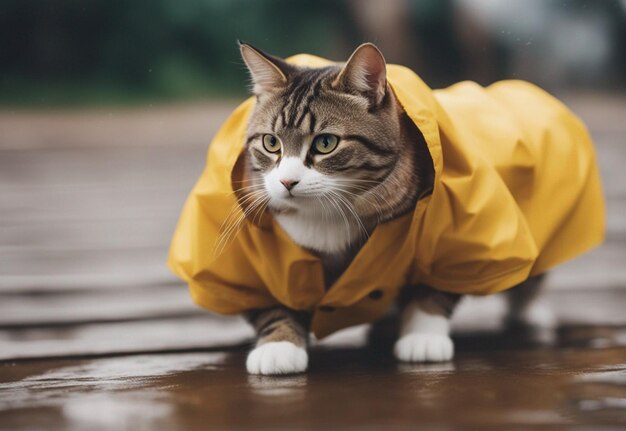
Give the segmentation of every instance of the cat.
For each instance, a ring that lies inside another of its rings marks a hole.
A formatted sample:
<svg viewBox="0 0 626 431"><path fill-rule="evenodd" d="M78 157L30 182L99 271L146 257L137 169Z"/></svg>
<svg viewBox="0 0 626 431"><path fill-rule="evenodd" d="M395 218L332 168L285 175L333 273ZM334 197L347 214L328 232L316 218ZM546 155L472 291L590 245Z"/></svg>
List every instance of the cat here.
<svg viewBox="0 0 626 431"><path fill-rule="evenodd" d="M426 143L414 123L410 120L387 83L385 59L376 46L369 43L359 46L345 63L321 68L297 67L247 44L240 42L240 51L251 77L256 103L248 123L246 147L246 180L250 203L256 194L267 198L267 210L294 242L319 257L323 265L326 288L330 288L348 266L377 225L397 218L413 210L419 200L432 192L434 172ZM447 293L423 286L416 290L407 285L399 300L399 335L394 347L395 358L404 362L435 362L452 360L454 347L450 334L450 318L460 298L458 294ZM256 330L257 340L246 362L248 372L254 374L286 374L304 372L308 365L308 314L284 307L250 311L246 316ZM543 277L536 277L509 291L510 320L531 324L553 325L553 317L544 304L535 301Z"/></svg>

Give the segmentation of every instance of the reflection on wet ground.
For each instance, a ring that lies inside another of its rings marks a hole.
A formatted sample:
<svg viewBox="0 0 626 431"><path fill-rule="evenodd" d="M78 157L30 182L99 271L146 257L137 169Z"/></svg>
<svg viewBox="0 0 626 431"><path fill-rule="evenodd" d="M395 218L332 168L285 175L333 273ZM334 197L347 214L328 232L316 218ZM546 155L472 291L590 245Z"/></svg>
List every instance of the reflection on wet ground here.
<svg viewBox="0 0 626 431"><path fill-rule="evenodd" d="M446 364L418 365L396 364L384 344L361 347L317 347L312 351L310 371L306 374L287 377L249 376L244 371L245 349L226 353L150 354L86 360L29 361L3 364L0 368L0 424L3 429L27 429L40 428L66 430L91 429L172 429L183 430L260 427L271 429L279 427L317 429L325 427L346 427L379 429L384 426L411 429L419 425L434 427L510 426L587 424L597 426L626 426L626 350L623 327L563 327L550 345L520 331L482 334L468 334L457 337L458 353L454 361Z"/></svg>

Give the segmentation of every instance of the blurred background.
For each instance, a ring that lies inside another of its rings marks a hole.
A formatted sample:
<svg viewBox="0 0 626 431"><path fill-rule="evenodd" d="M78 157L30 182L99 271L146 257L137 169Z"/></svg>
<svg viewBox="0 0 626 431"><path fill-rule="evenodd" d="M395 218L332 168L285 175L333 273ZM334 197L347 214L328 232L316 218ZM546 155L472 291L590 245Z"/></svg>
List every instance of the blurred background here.
<svg viewBox="0 0 626 431"><path fill-rule="evenodd" d="M432 87L444 86L463 79L470 79L485 84L504 78L523 78L552 89L572 88L623 89L626 72L626 31L624 25L626 2L617 0L592 1L578 0L392 0L312 1L188 0L175 2L164 0L3 0L0 9L0 62L1 66L0 103L13 106L33 106L138 104L156 101L180 101L243 96L245 73L234 42L239 38L277 55L286 56L302 52L313 53L337 60L345 59L356 46L366 40L377 43L389 61L413 67Z"/></svg>
<svg viewBox="0 0 626 431"><path fill-rule="evenodd" d="M0 359L79 354L194 348L222 343L237 343L251 335L246 327L232 324L235 332L207 330L207 319L229 325L234 321L218 319L192 305L184 286L164 266L170 238L184 199L202 170L209 141L231 110L246 97L247 77L235 43L238 37L280 57L305 52L343 61L360 42L375 41L389 61L410 66L435 88L469 78L485 84L504 78L528 79L559 95L588 124L597 146L609 206L607 243L601 248L559 268L550 279L551 292L575 292L557 302L576 304L561 311L563 319L614 319L603 307L581 309L579 295L602 289L609 295L626 287L626 169L626 121L626 1L537 0L348 0L344 1L230 0L2 0L0 7ZM458 328L473 327L461 311Z"/></svg>

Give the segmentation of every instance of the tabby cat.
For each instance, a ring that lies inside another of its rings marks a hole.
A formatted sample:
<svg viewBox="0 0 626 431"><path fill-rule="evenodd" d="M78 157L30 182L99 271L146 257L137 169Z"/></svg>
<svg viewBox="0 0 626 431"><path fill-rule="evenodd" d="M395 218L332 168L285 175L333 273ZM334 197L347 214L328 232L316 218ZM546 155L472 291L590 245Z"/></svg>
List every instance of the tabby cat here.
<svg viewBox="0 0 626 431"><path fill-rule="evenodd" d="M251 203L265 197L271 214L293 241L318 256L323 264L327 289L342 274L377 225L398 217L414 209L417 201L432 192L434 169L424 139L397 101L386 80L386 65L382 54L372 43L359 46L345 64L318 68L297 67L242 42L239 49L251 75L256 103L248 123L246 185L239 190L247 196L239 201ZM449 335L449 319L460 296L425 288L407 289L408 293L415 291L420 293L401 295L399 307L399 337L393 352L399 361L426 362L449 361L453 356L453 343ZM279 307L248 312L248 318L257 331L256 345L247 358L247 371L256 374L285 374L301 372L307 369L308 315L304 313ZM539 315L530 298L538 288L511 289L512 318L517 320L550 319L548 314ZM531 279L526 284L537 287L539 279Z"/></svg>

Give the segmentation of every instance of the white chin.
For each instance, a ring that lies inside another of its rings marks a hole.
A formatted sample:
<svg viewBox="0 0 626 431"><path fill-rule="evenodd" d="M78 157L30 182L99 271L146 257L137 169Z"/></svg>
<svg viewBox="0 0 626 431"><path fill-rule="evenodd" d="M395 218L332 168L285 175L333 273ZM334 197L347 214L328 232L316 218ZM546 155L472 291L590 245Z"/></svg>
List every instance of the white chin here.
<svg viewBox="0 0 626 431"><path fill-rule="evenodd" d="M292 211L296 210L300 207L294 198L284 199L286 198L272 198L268 206L273 210L278 211Z"/></svg>
<svg viewBox="0 0 626 431"><path fill-rule="evenodd" d="M286 196L274 197L271 199L270 206L277 209L300 209L309 208L313 206L318 206L318 200L313 196L309 196L295 195L293 196Z"/></svg>

